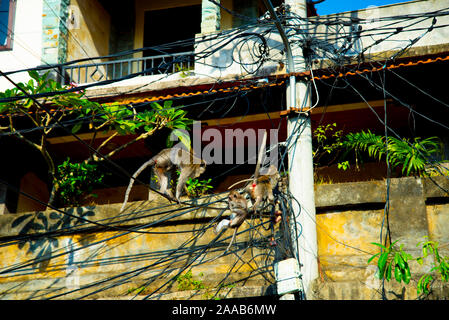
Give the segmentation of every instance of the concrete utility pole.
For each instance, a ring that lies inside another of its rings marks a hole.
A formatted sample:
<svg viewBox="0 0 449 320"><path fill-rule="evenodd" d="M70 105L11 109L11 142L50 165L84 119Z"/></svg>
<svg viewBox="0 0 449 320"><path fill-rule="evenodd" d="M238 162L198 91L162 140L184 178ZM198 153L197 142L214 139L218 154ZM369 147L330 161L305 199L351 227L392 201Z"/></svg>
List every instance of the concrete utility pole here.
<svg viewBox="0 0 449 320"><path fill-rule="evenodd" d="M290 192L297 201L292 201L293 213L290 223L294 254L295 258L298 258L301 265L302 282L304 294L306 293L312 280L318 277L316 224L314 190L311 122L309 113L297 113L293 112L288 113L288 136L289 184ZM297 81L294 75L290 75L287 91L287 109L295 108L306 111L311 105L311 97L310 84L304 81ZM300 47L293 52L290 47L286 34L277 17L269 0L264 1L274 19L285 46L287 57L287 72L291 74L306 71L306 64ZM290 11L302 18L307 18L307 7L306 0L284 0ZM285 294L282 299L293 299L293 294ZM300 62L295 65L294 60L295 56ZM278 289L283 287L281 280L278 284ZM280 263L276 269L282 269ZM288 293L288 283L285 290Z"/></svg>
<svg viewBox="0 0 449 320"><path fill-rule="evenodd" d="M301 207L295 201L292 203L294 211L294 217L291 230L295 252L295 256L299 257L300 262L304 293L306 293L310 285L312 280L318 277L317 248L317 242L315 208L312 145L312 135L310 114L306 113L299 113L291 112L288 118L287 135L290 140L289 147L291 148L288 153L289 167L289 188L291 193L298 201ZM287 108L295 107L304 110L310 108L311 104L311 93L310 82L303 81L299 81L295 83L290 83L287 92ZM297 14L300 18L307 18L307 9L306 0L285 0L285 4L290 7L290 12ZM295 68L288 72L302 72L307 71L304 56L303 58L302 48L297 48L299 49L292 52L293 59L297 58L298 63L291 68Z"/></svg>

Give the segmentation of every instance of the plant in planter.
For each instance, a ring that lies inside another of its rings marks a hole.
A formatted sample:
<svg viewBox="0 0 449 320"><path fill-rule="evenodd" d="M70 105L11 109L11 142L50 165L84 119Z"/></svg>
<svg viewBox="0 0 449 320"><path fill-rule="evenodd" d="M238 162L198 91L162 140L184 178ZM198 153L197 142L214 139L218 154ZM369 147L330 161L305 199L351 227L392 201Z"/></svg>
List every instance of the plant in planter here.
<svg viewBox="0 0 449 320"><path fill-rule="evenodd" d="M316 167L324 164L329 165L333 163L337 160L339 155L342 150L343 144L343 130L336 130L337 124L332 122L332 124L322 125L318 126L313 132L313 156L314 166Z"/></svg>
<svg viewBox="0 0 449 320"><path fill-rule="evenodd" d="M411 140L405 138L399 139L389 136L386 140L384 136L377 135L368 130L367 132L363 131L355 133L350 133L345 136L342 142L342 146L348 151L354 151L357 165L363 153L367 153L370 158L380 160L384 158L389 163L392 168L402 167L402 174L407 176L414 174L422 176L426 174L426 167L434 156L442 154L441 145L437 137L431 137L424 139L417 137Z"/></svg>
<svg viewBox="0 0 449 320"><path fill-rule="evenodd" d="M422 255L415 258L403 250L403 245L397 246L396 241L387 246L377 243L372 243L382 250L369 258L368 263L377 258L377 271L376 276L380 279L384 279L388 281L394 278L399 283L403 282L408 285L412 277L412 273L408 262L415 260L422 266L426 257L431 257L430 267L419 279L416 286L418 296L422 294L426 295L430 293L436 275L439 275L442 282L449 282L449 258L441 256L438 249L439 243L434 241L428 240L426 236L424 240L416 245L422 247Z"/></svg>
<svg viewBox="0 0 449 320"><path fill-rule="evenodd" d="M102 183L105 174L99 171L97 163L89 163L87 162L73 163L68 157L64 162L57 167L54 184L58 184L58 201L61 206L74 205L80 205L82 201L89 197L96 197L97 195L92 192L94 188Z"/></svg>

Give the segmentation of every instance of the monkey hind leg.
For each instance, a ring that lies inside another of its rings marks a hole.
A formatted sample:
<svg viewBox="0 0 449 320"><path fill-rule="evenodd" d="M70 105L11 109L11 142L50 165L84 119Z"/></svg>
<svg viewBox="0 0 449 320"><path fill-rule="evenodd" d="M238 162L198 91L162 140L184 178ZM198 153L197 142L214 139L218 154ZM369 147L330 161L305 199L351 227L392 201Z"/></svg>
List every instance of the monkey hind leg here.
<svg viewBox="0 0 449 320"><path fill-rule="evenodd" d="M187 181L191 174L191 172L186 170L187 169L180 169L181 172L177 182L176 189L176 197L175 197L178 202L180 202L180 198L183 193Z"/></svg>
<svg viewBox="0 0 449 320"><path fill-rule="evenodd" d="M267 198L270 203L274 204L275 200L274 196L272 191L268 192Z"/></svg>
<svg viewBox="0 0 449 320"><path fill-rule="evenodd" d="M155 165L154 170L160 185L160 187L159 191L163 194L168 195L170 198L174 199L173 194L170 188L171 175L171 171L166 168L162 167L156 167Z"/></svg>
<svg viewBox="0 0 449 320"><path fill-rule="evenodd" d="M257 197L253 205L253 212L254 214L258 213L260 204L264 201L263 200L262 197Z"/></svg>

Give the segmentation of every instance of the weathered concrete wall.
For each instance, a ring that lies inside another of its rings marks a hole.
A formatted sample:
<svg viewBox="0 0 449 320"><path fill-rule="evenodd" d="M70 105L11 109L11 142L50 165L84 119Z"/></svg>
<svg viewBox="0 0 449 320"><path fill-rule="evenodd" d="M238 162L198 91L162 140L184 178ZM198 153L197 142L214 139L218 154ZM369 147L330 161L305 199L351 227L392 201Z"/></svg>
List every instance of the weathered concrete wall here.
<svg viewBox="0 0 449 320"><path fill-rule="evenodd" d="M209 35L198 35L195 48L195 52L199 58L195 62L195 73L199 75L206 75L214 77L225 78L228 76L242 76L255 75L260 76L279 73L285 73L284 63L285 63L282 51L284 47L282 40L279 34L275 32L268 33L266 27L256 27L243 32L237 29L229 32L226 36L226 41L215 39ZM201 58L204 53L219 47L221 49L203 59Z"/></svg>
<svg viewBox="0 0 449 320"><path fill-rule="evenodd" d="M377 268L375 264L377 260L368 265L367 260L379 250L372 242L383 243L386 232L387 218L384 212L387 193L386 180L369 182L347 183L328 185L317 185L315 194L318 210L317 219L318 249L321 271L321 278L317 279L309 294L309 298L318 299L381 299L381 281L374 277ZM423 178L407 177L409 178L391 179L389 197L389 211L388 218L392 240L404 245L404 250L416 258L421 254L417 245L426 237L440 243L440 254L448 256L449 230L449 196L442 189L449 190L449 180L445 177ZM417 297L416 289L417 281L429 265L421 266L413 261L410 265L413 277L409 285L403 287L394 280L384 283L388 299L413 299ZM448 296L447 287L437 283L433 298L443 298Z"/></svg>
<svg viewBox="0 0 449 320"><path fill-rule="evenodd" d="M230 240L231 231L227 231L214 243L216 236L211 227L211 219L218 216L226 204L220 201L209 205L215 209L190 208L168 203L165 198L152 195L148 201L132 202L123 214L118 214L120 204L67 209L67 215L57 211L50 210L43 212L3 215L0 219L0 234L3 244L0 249L0 299L41 299L48 298L71 299L90 294L87 298L118 297L133 293L144 285L146 294L157 290L158 295L151 298L163 298L178 290L176 281L169 279L185 268L192 271L193 280L201 281L207 290L226 289L226 294L230 295L228 283L235 287L256 286L259 291L273 283L271 272L272 249L269 245L249 246L253 242L269 243L270 232L259 226L252 230L240 233L249 226L245 223L240 229L234 245L229 252L221 257ZM79 216L101 224L113 224L106 228L79 220ZM207 202L218 199L214 197L203 200ZM203 298L211 294L206 291ZM44 233L44 237L35 236Z"/></svg>
<svg viewBox="0 0 449 320"><path fill-rule="evenodd" d="M449 4L449 0L417 0L388 5L377 7L369 7L365 9L350 12L346 12L310 18L319 22L309 30L310 35L319 38L324 38L329 41L328 45L333 45L337 48L348 45L347 41L338 36L345 34L352 35L353 39L352 52L363 49L367 49L365 56L373 55L380 60L386 57L378 54L381 52L386 52L388 57L393 51L397 51L409 45L411 40L418 38L420 39L410 47L413 49L422 48L421 52L415 55L422 55L436 53L434 50L447 51L447 41L449 34L449 29L447 25L449 17L445 16L440 16L436 18L435 29L429 32L425 32L432 24L432 18L426 19L419 18L415 19L405 19L398 21L392 25L388 17L399 16L410 17L424 13L442 11L447 8ZM349 26L338 25L338 32L335 36L336 26L323 23L328 19L335 19L333 18L342 19L347 21L351 18L356 19L362 19L362 23ZM361 37L355 35L360 25L362 32ZM347 55L351 55L351 50L349 50ZM430 51L426 52L426 48L430 48Z"/></svg>
<svg viewBox="0 0 449 320"><path fill-rule="evenodd" d="M312 67L316 69L326 67L329 62L321 50L326 51L331 54L342 49L346 58L357 58L359 53L363 50L365 59L369 57L379 60L388 58L403 48L411 49L403 55L419 56L448 51L447 40L449 36L449 17L445 16L438 17L434 29L430 32L425 32L432 24L432 19L411 19L396 20L393 27L387 17L409 15L414 15L442 10L449 6L449 0L420 0L366 9L323 16L311 17L309 25L302 28L309 39L313 44L316 55L312 59L318 59ZM195 73L200 74L219 77L235 74L245 75L254 73L261 75L285 70L279 69L279 61L285 63L285 57L281 52L284 47L278 32L275 30L267 34L266 38L270 51L262 66L257 63L260 58L255 53L262 43L260 39L254 36L238 37L237 33L228 35L228 39L235 37L235 41L229 43L218 51L204 59L198 60L195 65ZM302 55L300 45L307 36L299 32L289 38L294 55ZM214 40L199 43L196 50L200 57L202 52L215 46L221 45L222 39ZM346 22L352 19L360 19L361 22L348 25L343 23L331 24L325 23L336 18ZM254 28L243 31L263 35L265 28ZM416 38L420 39L409 48L410 42ZM357 35L359 26L362 31L361 36ZM293 20L292 24L299 24L303 22ZM202 39L200 34L197 39Z"/></svg>
<svg viewBox="0 0 449 320"><path fill-rule="evenodd" d="M68 20L67 24L69 29L67 40L67 61L70 61L92 57L104 56L109 54L109 43L110 37L111 19L108 12L103 8L97 0L71 0L68 10ZM96 71L95 67L87 69L82 69L79 78L85 80L87 76L87 82L106 80L106 69L101 66ZM94 63L89 61L83 63Z"/></svg>
<svg viewBox="0 0 449 320"><path fill-rule="evenodd" d="M164 198L151 194L149 200L131 202L125 212L118 214L119 204L67 209L67 215L51 210L37 213L5 214L0 217L0 299L30 299L57 298L62 299L124 297L135 294L137 289L147 285L143 293L148 294L165 285L154 298L176 299L189 297L179 295L176 281L169 279L183 268L191 269L194 280L201 281L206 288L200 295L196 290L191 295L201 299L211 298L211 293L216 291L229 297L234 293L253 295L276 294L272 270L273 260L279 256L280 248L270 246L272 232L257 224L264 220L253 219L248 222L256 227L250 233L246 223L240 230L232 251L214 261L228 245L232 232L228 231L216 241L210 225L226 206L225 202L215 202L225 196L219 195L204 199L197 204L208 203L209 208L190 208L168 203ZM317 211L316 220L320 274L307 294L307 299L381 299L382 282L374 277L376 270L375 261L370 264L366 262L378 249L370 242L380 242L386 231L384 208L386 200L386 180L316 186L315 194ZM391 179L389 197L390 202L389 223L393 241L398 240L407 252L416 257L419 253L416 245L426 236L440 243L440 253L448 256L449 230L449 198L443 190L449 190L449 183L446 177L424 178L409 178ZM388 299L416 299L416 282L427 267L411 262L413 278L409 285L403 286L394 281L384 282ZM437 283L431 299L449 297L446 285ZM77 220L76 215L101 224L110 224L109 228ZM37 234L45 234L45 237L31 237ZM244 287L251 291L240 291ZM222 285L233 283L231 287Z"/></svg>

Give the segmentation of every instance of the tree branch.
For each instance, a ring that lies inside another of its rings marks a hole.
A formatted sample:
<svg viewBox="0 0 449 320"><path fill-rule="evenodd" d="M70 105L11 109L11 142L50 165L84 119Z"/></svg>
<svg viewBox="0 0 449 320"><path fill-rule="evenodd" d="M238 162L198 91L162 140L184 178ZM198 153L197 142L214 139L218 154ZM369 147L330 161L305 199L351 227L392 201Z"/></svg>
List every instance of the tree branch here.
<svg viewBox="0 0 449 320"><path fill-rule="evenodd" d="M98 153L99 152L101 148L102 148L115 137L119 134L118 133L117 131L110 136L104 141L101 144L97 149Z"/></svg>
<svg viewBox="0 0 449 320"><path fill-rule="evenodd" d="M113 150L106 155L105 154L104 159L107 159L131 145L137 142L150 136L157 130L165 126L166 122L165 119L163 122L156 126L151 130L144 133L143 133L136 138L124 144ZM102 159L97 158L99 157L94 156L94 160L98 161L99 160L104 160Z"/></svg>

